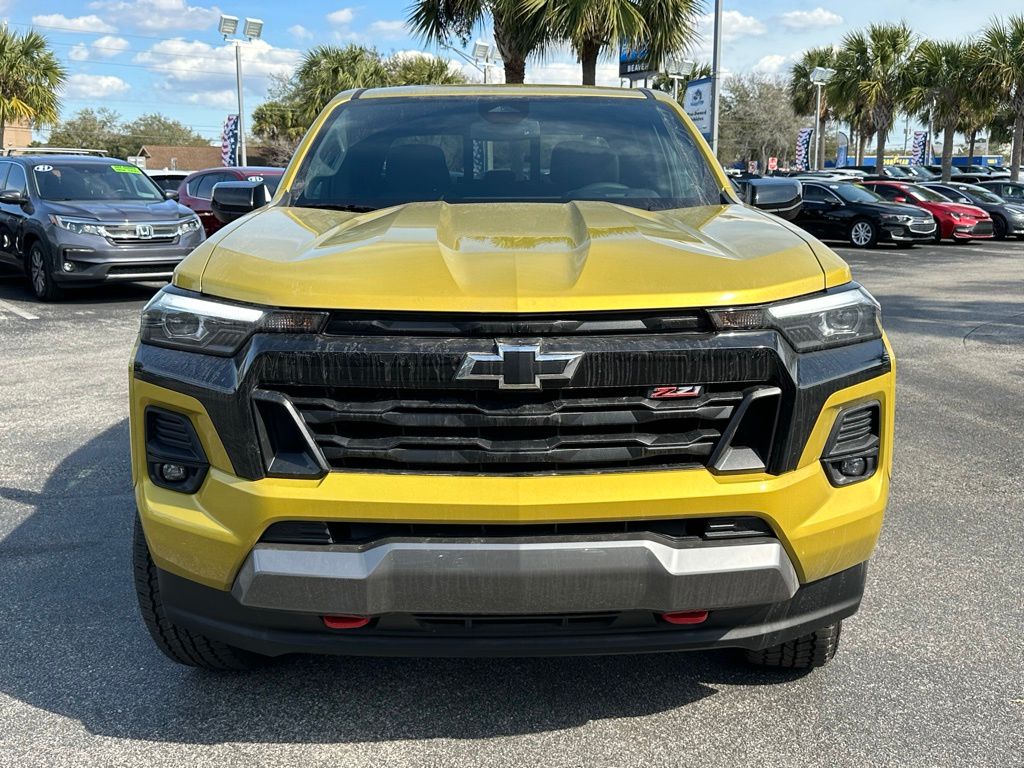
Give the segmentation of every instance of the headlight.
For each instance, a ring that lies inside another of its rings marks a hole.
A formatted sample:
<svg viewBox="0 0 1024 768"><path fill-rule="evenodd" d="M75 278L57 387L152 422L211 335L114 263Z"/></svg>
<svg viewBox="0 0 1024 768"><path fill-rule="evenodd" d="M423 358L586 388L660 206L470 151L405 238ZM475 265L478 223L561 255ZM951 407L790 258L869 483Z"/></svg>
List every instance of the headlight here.
<svg viewBox="0 0 1024 768"><path fill-rule="evenodd" d="M955 220L959 220L964 217L961 214L957 212L950 212L950 216Z"/></svg>
<svg viewBox="0 0 1024 768"><path fill-rule="evenodd" d="M178 235L182 236L202 230L202 225L198 216L193 215L181 221L178 228Z"/></svg>
<svg viewBox="0 0 1024 768"><path fill-rule="evenodd" d="M710 315L717 328L727 330L773 329L779 331L799 353L881 338L880 307L874 297L859 285L853 284L853 288L811 298L785 302L762 307L740 308L724 310L711 310Z"/></svg>
<svg viewBox="0 0 1024 768"><path fill-rule="evenodd" d="M86 219L78 219L54 215L50 215L50 219L53 224L61 228L77 234L82 234L102 236L106 236L106 231L103 225L95 221L91 221Z"/></svg>
<svg viewBox="0 0 1024 768"><path fill-rule="evenodd" d="M910 223L914 217L908 215L892 214L882 214L880 217L883 221L901 223Z"/></svg>
<svg viewBox="0 0 1024 768"><path fill-rule="evenodd" d="M215 300L174 288L164 288L144 308L141 321L140 338L143 343L221 356L233 356L256 332L317 333L326 321L326 313L267 309Z"/></svg>

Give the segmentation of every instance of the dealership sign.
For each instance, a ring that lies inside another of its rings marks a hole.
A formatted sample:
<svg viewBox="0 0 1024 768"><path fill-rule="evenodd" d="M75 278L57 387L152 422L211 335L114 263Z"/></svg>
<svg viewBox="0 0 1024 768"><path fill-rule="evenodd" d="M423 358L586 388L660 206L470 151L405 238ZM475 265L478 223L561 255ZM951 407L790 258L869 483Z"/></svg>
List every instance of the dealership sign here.
<svg viewBox="0 0 1024 768"><path fill-rule="evenodd" d="M658 68L650 61L646 47L634 49L624 43L620 45L619 64L619 78L633 81L652 77L658 73Z"/></svg>
<svg viewBox="0 0 1024 768"><path fill-rule="evenodd" d="M713 78L709 77L691 81L687 85L683 101L684 110L707 141L711 141L713 120Z"/></svg>

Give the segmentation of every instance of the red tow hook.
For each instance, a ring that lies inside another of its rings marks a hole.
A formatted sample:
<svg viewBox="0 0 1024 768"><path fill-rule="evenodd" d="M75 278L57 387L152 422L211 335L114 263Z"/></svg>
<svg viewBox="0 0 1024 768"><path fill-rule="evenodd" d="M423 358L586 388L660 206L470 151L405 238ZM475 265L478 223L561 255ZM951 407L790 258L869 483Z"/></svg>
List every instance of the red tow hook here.
<svg viewBox="0 0 1024 768"><path fill-rule="evenodd" d="M354 615L338 615L328 616L326 615L322 617L325 626L330 629L338 630L355 629L363 627L370 623L371 618L367 617Z"/></svg>
<svg viewBox="0 0 1024 768"><path fill-rule="evenodd" d="M693 625L702 623L708 618L709 612L704 610L702 611L687 611L669 612L661 614L661 618L670 624L681 625Z"/></svg>

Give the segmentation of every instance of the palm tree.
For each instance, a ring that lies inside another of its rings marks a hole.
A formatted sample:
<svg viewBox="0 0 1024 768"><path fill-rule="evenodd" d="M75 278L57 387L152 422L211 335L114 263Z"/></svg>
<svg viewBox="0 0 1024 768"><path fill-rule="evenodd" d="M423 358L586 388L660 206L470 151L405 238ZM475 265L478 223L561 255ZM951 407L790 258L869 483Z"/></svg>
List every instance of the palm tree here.
<svg viewBox="0 0 1024 768"><path fill-rule="evenodd" d="M817 108L817 86L811 82L811 73L816 67L836 68L836 52L831 46L808 49L792 67L788 93L794 110L798 116L813 116ZM830 108L827 88L823 89L818 120L822 128L834 114ZM818 144L817 156L823 164L825 142L823 129L815 139Z"/></svg>
<svg viewBox="0 0 1024 768"><path fill-rule="evenodd" d="M396 86L405 85L445 85L465 83L467 79L461 72L453 70L449 67L448 61L431 55L405 54L394 54L383 63L388 74L389 83Z"/></svg>
<svg viewBox="0 0 1024 768"><path fill-rule="evenodd" d="M4 147L4 135L6 124L12 120L27 120L39 125L53 124L58 120L60 103L58 93L66 78L66 71L48 47L46 38L33 30L20 34L4 25L0 27L0 148Z"/></svg>
<svg viewBox="0 0 1024 768"><path fill-rule="evenodd" d="M1010 160L1012 181L1019 181L1020 167L1024 158L1024 16L1010 16L1006 21L994 20L981 36L980 60L983 70L992 83L1006 93L1008 104L1014 116L1013 133L1013 146Z"/></svg>
<svg viewBox="0 0 1024 768"><path fill-rule="evenodd" d="M547 18L543 10L525 7L522 0L417 0L410 8L408 23L413 30L428 42L447 46L456 40L464 45L468 43L474 29L489 15L492 23L495 42L503 61L506 83L524 83L526 61L530 54L543 45L548 35Z"/></svg>
<svg viewBox="0 0 1024 768"><path fill-rule="evenodd" d="M837 59L837 74L830 83L830 92L836 96L839 103L856 110L861 125L870 125L876 136L875 163L880 170L884 163L885 143L899 108L904 102L912 85L911 63L916 47L916 40L913 32L905 22L897 24L872 24L865 30L846 34Z"/></svg>
<svg viewBox="0 0 1024 768"><path fill-rule="evenodd" d="M696 40L697 19L701 6L699 0L522 0L526 12L544 12L549 20L549 38L550 42L567 41L571 46L582 66L582 85L596 85L596 64L602 54L612 51L617 52L620 43L646 51L648 60L658 69L666 56L687 50Z"/></svg>
<svg viewBox="0 0 1024 768"><path fill-rule="evenodd" d="M376 50L352 44L341 47L330 45L319 45L306 52L295 74L295 88L292 94L292 100L308 125L339 92L351 89L381 87L389 84L388 72Z"/></svg>
<svg viewBox="0 0 1024 768"><path fill-rule="evenodd" d="M953 142L964 112L969 108L968 97L974 85L971 63L975 56L971 46L960 42L926 40L917 47L912 65L913 84L908 93L906 103L909 111L927 113L927 118L943 136L941 161L942 167L942 180L949 182L952 171Z"/></svg>

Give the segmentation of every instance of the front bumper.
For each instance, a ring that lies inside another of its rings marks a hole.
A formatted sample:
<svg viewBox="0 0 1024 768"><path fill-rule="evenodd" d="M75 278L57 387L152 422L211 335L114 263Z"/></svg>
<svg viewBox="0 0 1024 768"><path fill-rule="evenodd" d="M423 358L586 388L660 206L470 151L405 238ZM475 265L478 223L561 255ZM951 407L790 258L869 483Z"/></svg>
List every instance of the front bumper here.
<svg viewBox="0 0 1024 768"><path fill-rule="evenodd" d="M935 238L936 226L934 222L929 225L917 225L909 226L897 223L882 223L879 239L883 241L896 242L926 242Z"/></svg>
<svg viewBox="0 0 1024 768"><path fill-rule="evenodd" d="M661 612L727 608L779 602L791 598L798 588L798 578L782 545L777 540L761 539L752 542L676 543L645 538L613 538L602 540L538 540L514 542L496 540L452 541L386 541L367 549L351 546L329 547L260 544L248 555L231 592L242 606L318 614L382 615L391 613L506 614L553 614L616 611L628 608Z"/></svg>
<svg viewBox="0 0 1024 768"><path fill-rule="evenodd" d="M351 630L328 630L319 615L244 606L231 593L213 589L158 569L158 577L162 600L168 619L202 634L257 653L273 656L296 653L390 656L515 656L586 655L733 648L757 650L784 642L853 615L860 605L866 576L866 562L798 588L790 598L768 603L711 610L703 623L691 626L671 625L650 611L630 610L607 614L582 614L479 617L453 614L431 615L395 613L378 616L367 626Z"/></svg>
<svg viewBox="0 0 1024 768"><path fill-rule="evenodd" d="M57 243L55 248L51 248L52 272L56 282L65 285L86 285L119 281L125 282L153 280L169 280L177 266L204 238L201 232L175 238L175 242L138 245L115 245L101 237L78 235L54 228L53 232L57 233ZM64 265L71 265L71 270L66 269Z"/></svg>

